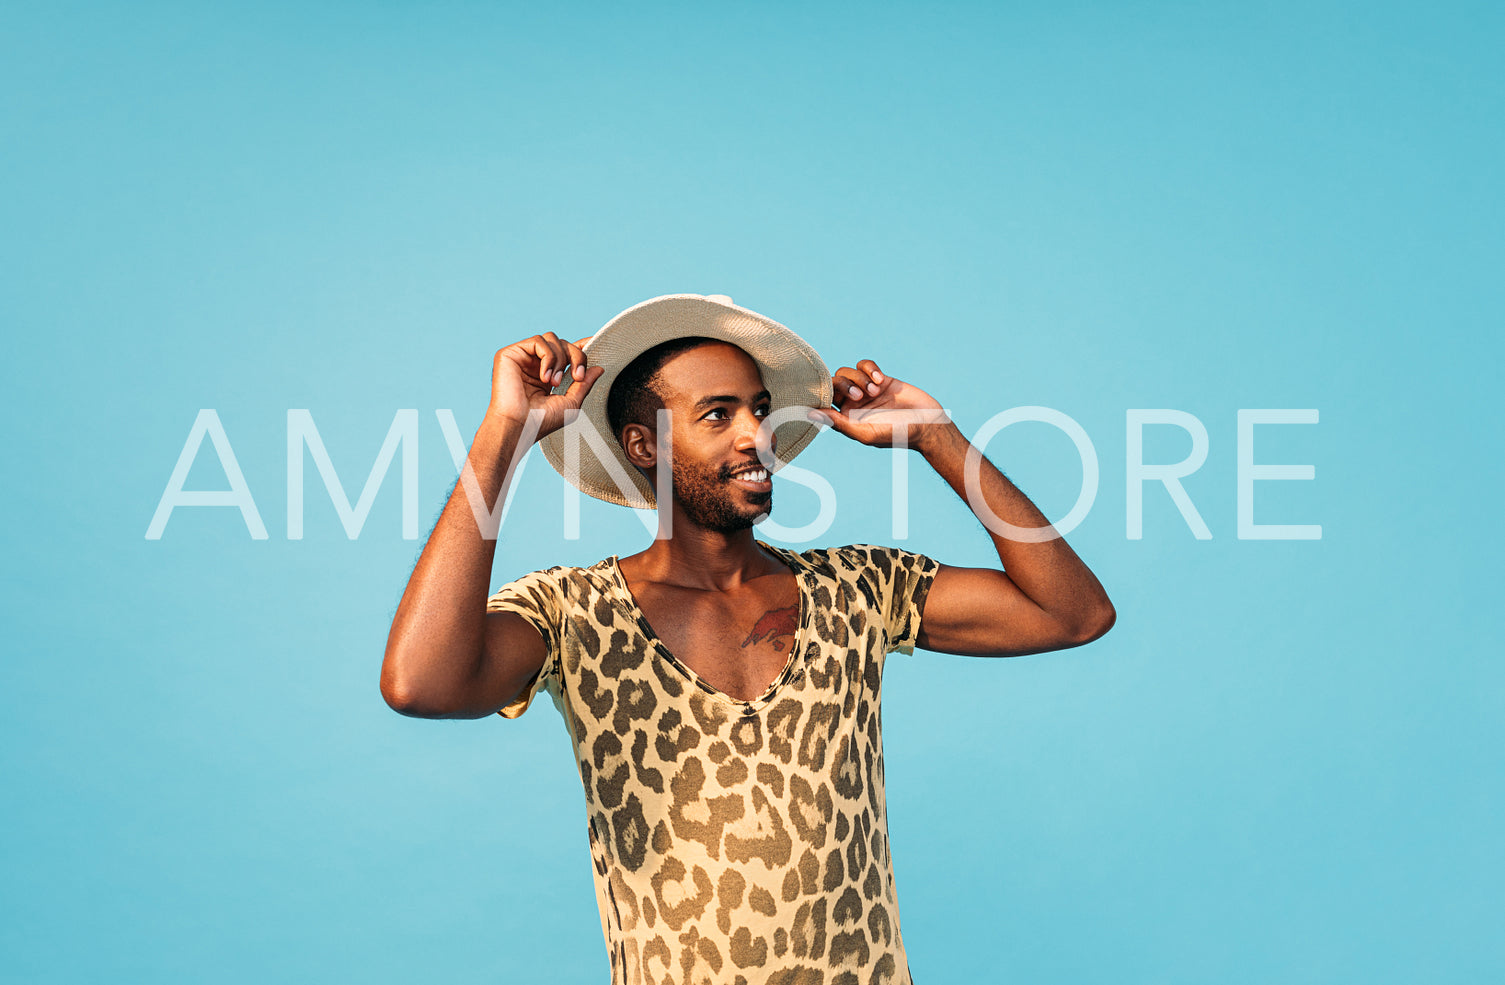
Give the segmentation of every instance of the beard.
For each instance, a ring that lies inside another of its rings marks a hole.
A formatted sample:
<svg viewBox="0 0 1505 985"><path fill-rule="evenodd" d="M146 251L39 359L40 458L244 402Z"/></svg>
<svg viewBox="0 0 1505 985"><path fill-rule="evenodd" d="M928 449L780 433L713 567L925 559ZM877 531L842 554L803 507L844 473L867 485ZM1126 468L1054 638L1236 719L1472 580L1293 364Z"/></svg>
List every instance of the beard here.
<svg viewBox="0 0 1505 985"><path fill-rule="evenodd" d="M710 467L685 466L676 460L673 464L673 490L676 501L688 519L700 527L722 533L730 533L750 528L772 511L772 493L745 493L732 486L733 474L730 466Z"/></svg>

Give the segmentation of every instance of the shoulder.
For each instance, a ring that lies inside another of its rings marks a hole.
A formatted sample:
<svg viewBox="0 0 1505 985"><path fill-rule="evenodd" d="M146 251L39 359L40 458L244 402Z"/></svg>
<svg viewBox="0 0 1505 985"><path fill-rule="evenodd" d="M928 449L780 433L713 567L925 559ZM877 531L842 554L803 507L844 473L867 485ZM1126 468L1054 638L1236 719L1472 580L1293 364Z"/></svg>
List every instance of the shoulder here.
<svg viewBox="0 0 1505 985"><path fill-rule="evenodd" d="M869 544L853 544L844 546L813 549L797 553L776 548L771 549L788 559L795 559L803 566L838 578L867 573L875 573L886 578L891 577L896 568L933 567L937 563L926 556L900 548Z"/></svg>
<svg viewBox="0 0 1505 985"><path fill-rule="evenodd" d="M926 589L941 565L925 555L895 547L869 544L853 544L844 546L813 549L799 552L771 548L794 568L808 572L816 581L835 589L839 596L848 599L858 595L877 605L881 599L913 595Z"/></svg>
<svg viewBox="0 0 1505 985"><path fill-rule="evenodd" d="M612 581L615 558L608 558L587 567L559 565L533 571L518 577L497 588L488 600L488 608L510 601L527 600L540 607L560 604L594 591L598 592Z"/></svg>

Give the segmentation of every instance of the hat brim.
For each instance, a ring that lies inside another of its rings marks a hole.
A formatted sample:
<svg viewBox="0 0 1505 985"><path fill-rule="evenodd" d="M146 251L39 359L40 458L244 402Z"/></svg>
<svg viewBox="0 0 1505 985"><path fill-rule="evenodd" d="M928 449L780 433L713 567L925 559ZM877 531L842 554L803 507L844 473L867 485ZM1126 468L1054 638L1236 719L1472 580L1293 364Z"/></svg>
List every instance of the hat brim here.
<svg viewBox="0 0 1505 985"><path fill-rule="evenodd" d="M647 478L629 462L609 424L606 410L608 394L619 373L642 353L663 342L697 335L733 344L747 353L758 365L774 413L785 407L830 407L832 393L830 371L812 347L783 325L722 298L686 294L657 297L633 306L611 320L582 346L591 364L605 369L584 400L579 418L540 441L547 460L566 480L595 499L641 509L656 509L655 492ZM799 419L782 423L775 429L775 472L797 455L820 433L817 424ZM594 430L594 436L583 433L586 427Z"/></svg>

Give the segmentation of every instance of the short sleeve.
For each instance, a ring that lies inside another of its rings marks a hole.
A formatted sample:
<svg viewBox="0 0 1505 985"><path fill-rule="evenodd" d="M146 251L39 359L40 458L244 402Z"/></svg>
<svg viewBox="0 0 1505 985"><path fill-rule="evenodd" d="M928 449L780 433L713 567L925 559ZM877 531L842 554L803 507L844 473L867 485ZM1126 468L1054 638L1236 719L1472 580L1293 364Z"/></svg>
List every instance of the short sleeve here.
<svg viewBox="0 0 1505 985"><path fill-rule="evenodd" d="M558 692L559 642L563 631L560 587L554 577L561 569L556 568L531 573L501 587L486 601L487 614L511 612L521 616L538 630L547 645L547 655L539 672L516 698L498 712L503 717L516 718L526 711L536 694L543 690Z"/></svg>
<svg viewBox="0 0 1505 985"><path fill-rule="evenodd" d="M912 653L918 640L925 601L939 564L927 556L892 547L869 547L871 568L878 575L880 600L886 625L889 651L897 650L907 654Z"/></svg>

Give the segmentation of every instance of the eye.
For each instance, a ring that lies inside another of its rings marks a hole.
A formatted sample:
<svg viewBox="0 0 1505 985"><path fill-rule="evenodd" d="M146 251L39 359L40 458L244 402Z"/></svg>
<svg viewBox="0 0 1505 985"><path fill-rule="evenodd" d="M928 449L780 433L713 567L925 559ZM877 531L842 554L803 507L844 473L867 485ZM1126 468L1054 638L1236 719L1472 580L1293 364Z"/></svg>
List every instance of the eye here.
<svg viewBox="0 0 1505 985"><path fill-rule="evenodd" d="M720 420L725 419L727 411L723 408L715 408L708 412L703 416L702 420Z"/></svg>
<svg viewBox="0 0 1505 985"><path fill-rule="evenodd" d="M770 407L767 405L761 405L755 409L754 413L760 417L767 417L770 412Z"/></svg>

